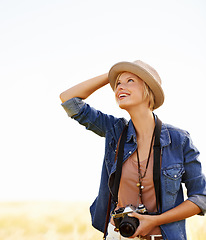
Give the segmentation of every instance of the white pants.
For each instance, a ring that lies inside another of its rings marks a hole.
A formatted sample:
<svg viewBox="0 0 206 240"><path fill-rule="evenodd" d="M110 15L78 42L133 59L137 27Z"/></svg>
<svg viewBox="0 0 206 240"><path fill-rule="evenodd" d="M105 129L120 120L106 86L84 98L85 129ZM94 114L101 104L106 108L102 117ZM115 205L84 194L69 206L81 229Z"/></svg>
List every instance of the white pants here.
<svg viewBox="0 0 206 240"><path fill-rule="evenodd" d="M116 226L114 226L110 223L109 222L108 229L108 234L106 238L106 240L131 240L131 238L124 238L126 237L121 236L119 232L114 231L115 227ZM134 238L132 239L134 240L138 240L141 238L136 237Z"/></svg>

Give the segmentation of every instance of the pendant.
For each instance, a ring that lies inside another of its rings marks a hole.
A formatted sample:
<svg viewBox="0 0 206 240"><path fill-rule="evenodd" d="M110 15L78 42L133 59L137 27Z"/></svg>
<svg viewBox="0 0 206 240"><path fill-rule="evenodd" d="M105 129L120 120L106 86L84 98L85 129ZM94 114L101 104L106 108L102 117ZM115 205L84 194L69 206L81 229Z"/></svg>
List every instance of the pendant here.
<svg viewBox="0 0 206 240"><path fill-rule="evenodd" d="M137 183L136 186L142 188L140 189L144 189L144 185L143 187L140 183Z"/></svg>

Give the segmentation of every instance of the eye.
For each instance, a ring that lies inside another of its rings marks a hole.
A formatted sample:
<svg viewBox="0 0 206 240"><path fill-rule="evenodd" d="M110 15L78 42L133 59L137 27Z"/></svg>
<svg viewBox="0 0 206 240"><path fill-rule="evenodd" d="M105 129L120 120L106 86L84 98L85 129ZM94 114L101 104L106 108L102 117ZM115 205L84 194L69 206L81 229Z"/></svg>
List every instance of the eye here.
<svg viewBox="0 0 206 240"><path fill-rule="evenodd" d="M119 80L116 84L116 87L121 84Z"/></svg>
<svg viewBox="0 0 206 240"><path fill-rule="evenodd" d="M128 79L128 82L134 82L134 80L132 79Z"/></svg>

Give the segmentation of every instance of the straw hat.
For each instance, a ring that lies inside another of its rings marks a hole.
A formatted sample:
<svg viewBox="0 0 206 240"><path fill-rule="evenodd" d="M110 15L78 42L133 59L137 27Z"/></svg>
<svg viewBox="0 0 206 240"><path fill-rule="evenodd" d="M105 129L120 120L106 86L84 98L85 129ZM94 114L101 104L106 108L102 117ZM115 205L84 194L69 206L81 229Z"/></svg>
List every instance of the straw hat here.
<svg viewBox="0 0 206 240"><path fill-rule="evenodd" d="M163 90L161 86L161 80L156 70L149 65L139 60L137 60L133 62L120 62L112 66L109 72L108 76L110 84L113 90L114 90L117 77L121 72L130 72L136 75L142 79L150 88L152 91L154 95L155 99L154 109L158 108L159 107L163 104L164 100L164 94Z"/></svg>

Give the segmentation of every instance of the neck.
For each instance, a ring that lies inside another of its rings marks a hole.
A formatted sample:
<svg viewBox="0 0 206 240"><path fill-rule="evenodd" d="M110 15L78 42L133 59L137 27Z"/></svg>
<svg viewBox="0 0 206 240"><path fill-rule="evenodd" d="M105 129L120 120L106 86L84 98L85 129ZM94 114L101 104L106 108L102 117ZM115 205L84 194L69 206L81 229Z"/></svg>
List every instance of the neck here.
<svg viewBox="0 0 206 240"><path fill-rule="evenodd" d="M140 111L129 112L131 119L135 128L136 132L138 138L143 138L149 135L154 132L153 131L155 126L155 122L152 111L148 108L141 111L139 110Z"/></svg>

